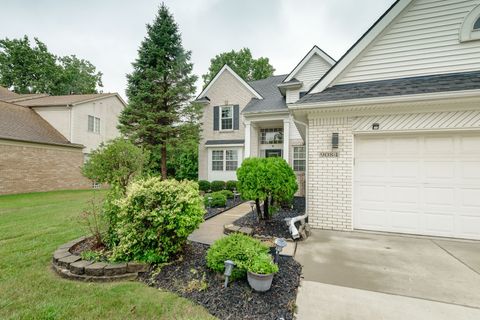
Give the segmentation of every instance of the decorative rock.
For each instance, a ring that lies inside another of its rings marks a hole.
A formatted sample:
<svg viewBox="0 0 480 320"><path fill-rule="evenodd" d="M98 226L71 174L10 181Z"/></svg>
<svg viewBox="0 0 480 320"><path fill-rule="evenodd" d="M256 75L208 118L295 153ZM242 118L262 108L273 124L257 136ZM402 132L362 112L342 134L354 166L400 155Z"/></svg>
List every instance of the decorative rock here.
<svg viewBox="0 0 480 320"><path fill-rule="evenodd" d="M107 264L104 269L104 274L105 276L109 276L125 274L127 269L127 265L124 263L120 263L122 264Z"/></svg>
<svg viewBox="0 0 480 320"><path fill-rule="evenodd" d="M252 235L253 233L253 229L249 227L241 227L239 230L239 232L243 233L247 235Z"/></svg>
<svg viewBox="0 0 480 320"><path fill-rule="evenodd" d="M81 260L81 257L76 255L71 255L71 254L62 258L58 259L57 264L62 267L68 268L68 266L72 263L77 262L75 261Z"/></svg>
<svg viewBox="0 0 480 320"><path fill-rule="evenodd" d="M94 262L87 261L85 260L81 260L70 264L69 267L69 269L72 274L81 275L85 273L85 267L90 265Z"/></svg>
<svg viewBox="0 0 480 320"><path fill-rule="evenodd" d="M98 262L94 263L85 267L85 273L86 275L95 276L103 276L104 274L104 268L108 265L105 263L101 262Z"/></svg>
<svg viewBox="0 0 480 320"><path fill-rule="evenodd" d="M232 224L227 224L229 225L224 225L224 233L227 234L238 232L239 232L240 229L241 228Z"/></svg>
<svg viewBox="0 0 480 320"><path fill-rule="evenodd" d="M53 257L53 262L56 263L60 259L71 255L71 254L68 250L64 249L59 249L55 251Z"/></svg>
<svg viewBox="0 0 480 320"><path fill-rule="evenodd" d="M148 271L148 265L143 263L132 262L128 262L130 263L127 263L127 273L131 273L146 272Z"/></svg>

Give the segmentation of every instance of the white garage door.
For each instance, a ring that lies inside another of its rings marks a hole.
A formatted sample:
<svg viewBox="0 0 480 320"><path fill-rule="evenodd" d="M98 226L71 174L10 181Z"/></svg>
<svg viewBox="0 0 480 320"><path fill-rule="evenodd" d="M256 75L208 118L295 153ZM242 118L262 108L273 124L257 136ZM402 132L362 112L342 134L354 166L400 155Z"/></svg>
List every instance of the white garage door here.
<svg viewBox="0 0 480 320"><path fill-rule="evenodd" d="M359 229L476 239L480 239L480 134L451 133L441 134L375 136L357 136L355 140L354 198L354 228Z"/></svg>

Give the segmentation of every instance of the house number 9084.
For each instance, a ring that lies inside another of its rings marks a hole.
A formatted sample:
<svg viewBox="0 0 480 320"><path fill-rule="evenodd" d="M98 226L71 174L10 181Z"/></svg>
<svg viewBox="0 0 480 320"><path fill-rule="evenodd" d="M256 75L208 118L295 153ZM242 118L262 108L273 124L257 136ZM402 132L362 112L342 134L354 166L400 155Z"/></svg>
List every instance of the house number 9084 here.
<svg viewBox="0 0 480 320"><path fill-rule="evenodd" d="M327 151L325 152L320 152L320 157L338 157L338 151Z"/></svg>

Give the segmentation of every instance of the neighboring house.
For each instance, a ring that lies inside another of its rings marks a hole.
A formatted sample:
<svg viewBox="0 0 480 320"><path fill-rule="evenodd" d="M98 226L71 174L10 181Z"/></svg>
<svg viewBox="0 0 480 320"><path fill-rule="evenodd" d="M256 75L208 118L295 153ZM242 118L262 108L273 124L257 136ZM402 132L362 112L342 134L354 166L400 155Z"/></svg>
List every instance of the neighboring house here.
<svg viewBox="0 0 480 320"><path fill-rule="evenodd" d="M23 153L18 150L12 153L18 160L15 165L11 158L6 154L0 160L0 189L0 193L14 193L85 187L92 184L85 184L86 179L81 176L80 169L82 163L87 159L89 154L103 143L115 138L120 135L117 129L118 116L126 104L117 93L53 96L42 94L16 94L0 86L0 101L3 106L0 110L0 115L3 125L0 136L10 138L16 141L22 141L23 145L28 142L29 150L36 150ZM42 123L43 129L47 127L55 131L55 138L50 140L40 135L36 138L35 131L30 132L30 122L22 121L24 115L28 115L29 119L34 119L36 124ZM65 159L66 153L59 153L59 161L50 160L53 152L39 152L39 146L49 144L48 150L65 150L65 146L69 146L69 150L75 149L75 153L70 152L68 156L76 158ZM7 111L14 120L13 124L15 128L14 134L10 137L6 120ZM38 163L50 163L49 169L34 165L31 161L33 156L37 158ZM82 160L77 164L78 151ZM41 178L47 182L41 183L36 180ZM32 174L31 170L37 170L36 174ZM11 183L16 180L16 187ZM68 169L73 172L65 174ZM62 181L61 176L67 177ZM93 187L99 186L94 182ZM5 174L15 172L16 174Z"/></svg>
<svg viewBox="0 0 480 320"><path fill-rule="evenodd" d="M306 158L304 141L298 132L287 106L287 102L295 102L336 62L315 45L289 75L274 76L261 80L246 82L229 67L225 65L199 95L197 101L204 104L202 123L202 136L199 147L199 180L236 180L236 171L244 158L277 156L282 157L290 163L296 173L300 188L298 195L304 195L304 175Z"/></svg>
<svg viewBox="0 0 480 320"><path fill-rule="evenodd" d="M358 229L474 239L480 239L480 0L398 0L359 40L301 99L288 107L307 146L307 210L310 225L317 228L344 230Z"/></svg>
<svg viewBox="0 0 480 320"><path fill-rule="evenodd" d="M82 176L80 169L83 163L82 145L72 144L54 128L34 111L28 108L5 102L0 101L0 194L46 191L62 189L72 189L87 188L91 185L90 181Z"/></svg>

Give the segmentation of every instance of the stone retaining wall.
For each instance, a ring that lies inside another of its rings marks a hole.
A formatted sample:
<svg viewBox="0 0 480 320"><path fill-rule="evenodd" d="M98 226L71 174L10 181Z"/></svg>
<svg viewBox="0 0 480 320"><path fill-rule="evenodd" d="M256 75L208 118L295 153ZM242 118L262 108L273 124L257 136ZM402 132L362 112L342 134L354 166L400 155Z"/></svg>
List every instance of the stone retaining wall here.
<svg viewBox="0 0 480 320"><path fill-rule="evenodd" d="M123 263L115 263L95 262L83 260L79 255L72 254L70 250L71 248L87 239L86 237L81 237L81 238L71 241L59 247L53 254L52 265L53 269L61 276L68 279L93 282L102 282L133 279L137 278L138 274L147 271L149 266L145 264L133 262Z"/></svg>

